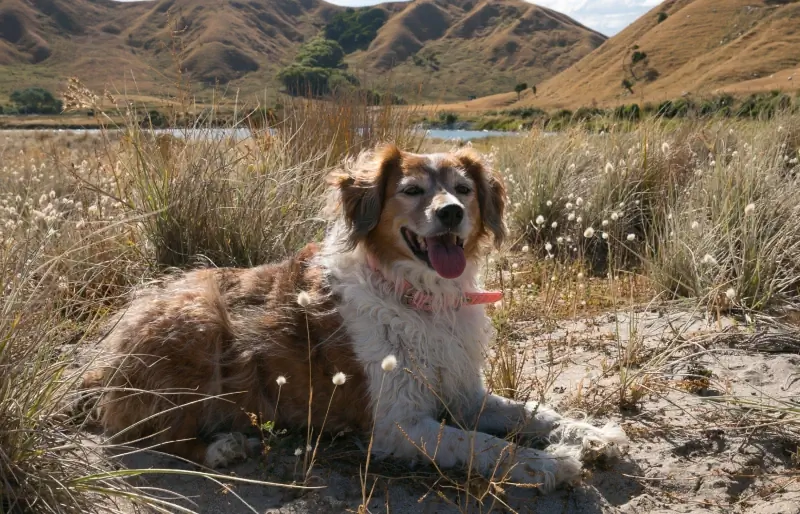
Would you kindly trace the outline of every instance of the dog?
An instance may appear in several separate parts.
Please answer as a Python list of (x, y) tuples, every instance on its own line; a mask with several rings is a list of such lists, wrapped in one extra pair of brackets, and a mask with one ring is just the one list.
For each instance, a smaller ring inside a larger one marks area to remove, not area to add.
[[(618, 425), (596, 427), (587, 422), (566, 418), (544, 405), (508, 399), (488, 392), (481, 375), (485, 354), (494, 332), (484, 307), (499, 300), (500, 294), (478, 290), (479, 264), (492, 242), (499, 247), (507, 234), (504, 218), (506, 191), (501, 177), (470, 147), (442, 154), (413, 154), (385, 144), (360, 155), (329, 175), (329, 227), (321, 245), (310, 244), (286, 261), (245, 269), (222, 268), (190, 271), (160, 287), (147, 289), (116, 317), (103, 345), (112, 360), (88, 373), (85, 386), (101, 387), (100, 420), (106, 431), (133, 440), (148, 437), (163, 445), (160, 449), (210, 468), (223, 467), (258, 451), (258, 440), (246, 437), (253, 415), (281, 426), (335, 433), (354, 430), (372, 436), (372, 455), (415, 462), (430, 459), (440, 468), (469, 467), (487, 477), (540, 487), (544, 492), (579, 478), (583, 459), (620, 456), (628, 441)], [(505, 436), (516, 434), (546, 442), (543, 450), (510, 442)]]

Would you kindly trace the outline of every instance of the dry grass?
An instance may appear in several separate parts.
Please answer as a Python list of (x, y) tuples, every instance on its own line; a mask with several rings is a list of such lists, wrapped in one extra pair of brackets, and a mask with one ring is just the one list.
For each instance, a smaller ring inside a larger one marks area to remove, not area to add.
[[(392, 140), (409, 149), (423, 144), (411, 129), (408, 110), (371, 109), (359, 98), (342, 98), (336, 105), (300, 100), (290, 106), (288, 120), (269, 131), (236, 124), (247, 139), (220, 138), (208, 128), (165, 135), (130, 123), (120, 130), (91, 135), (15, 134), (1, 137), (0, 260), (2, 264), (0, 312), (0, 482), (4, 511), (66, 512), (111, 511), (116, 500), (153, 504), (158, 501), (126, 480), (138, 471), (113, 471), (118, 465), (103, 444), (92, 446), (78, 419), (69, 416), (81, 345), (97, 337), (97, 327), (134, 287), (170, 269), (207, 265), (253, 265), (277, 259), (321, 235), (322, 175), (345, 157), (379, 141)], [(687, 304), (716, 315), (732, 312), (749, 315), (797, 305), (798, 293), (796, 253), (800, 235), (796, 209), (800, 202), (800, 188), (795, 181), (800, 135), (798, 118), (782, 117), (768, 123), (683, 124), (676, 128), (649, 122), (626, 134), (591, 135), (576, 131), (557, 136), (533, 133), (523, 138), (482, 143), (490, 160), (507, 175), (513, 245), (487, 260), (485, 281), (506, 291), (505, 301), (491, 310), (498, 333), (486, 373), (489, 386), (503, 396), (547, 400), (569, 364), (569, 352), (585, 343), (569, 332), (554, 336), (562, 324), (604, 313), (614, 314), (614, 328), (595, 343), (613, 345), (592, 379), (580, 383), (565, 406), (606, 415), (640, 408), (647, 397), (671, 389), (709, 387), (709, 381), (671, 383), (667, 371), (677, 362), (702, 352), (681, 327), (659, 345), (646, 345), (639, 306), (682, 296)], [(477, 497), (486, 505), (503, 502), (502, 484), (487, 484), (468, 476), (434, 469), (432, 490), (469, 511)], [(366, 512), (376, 479), (386, 465), (365, 469), (360, 492)], [(796, 408), (777, 401), (769, 413), (784, 413), (788, 423), (796, 424)], [(321, 466), (329, 457), (322, 451), (314, 455)], [(612, 388), (598, 385), (613, 378)]]
[[(602, 52), (595, 52), (564, 72), (542, 83), (535, 98), (529, 94), (520, 104), (554, 108), (579, 108), (589, 103), (602, 107), (614, 107), (620, 104), (658, 102), (678, 98), (687, 93), (697, 96), (726, 92), (745, 94), (782, 90), (797, 91), (797, 68), (800, 62), (794, 49), (800, 42), (792, 21), (800, 11), (800, 6), (793, 2), (773, 2), (766, 0), (696, 0), (673, 2), (655, 7), (606, 43)], [(631, 67), (633, 51), (643, 52), (647, 57)], [(658, 80), (650, 81), (644, 78), (648, 70), (658, 71)], [(623, 78), (633, 82), (633, 95), (622, 87)], [(669, 17), (660, 23), (657, 14), (663, 10)]]

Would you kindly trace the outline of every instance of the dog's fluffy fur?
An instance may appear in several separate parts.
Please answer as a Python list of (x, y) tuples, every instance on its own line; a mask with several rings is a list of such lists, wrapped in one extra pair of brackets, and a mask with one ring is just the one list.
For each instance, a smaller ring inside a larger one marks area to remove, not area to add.
[[(210, 466), (223, 466), (257, 449), (245, 435), (252, 424), (250, 412), (281, 427), (307, 428), (309, 394), (313, 391), (311, 425), (319, 431), (333, 395), (324, 429), (333, 433), (349, 430), (374, 433), (373, 454), (409, 460), (433, 458), (441, 468), (469, 465), (488, 477), (503, 472), (511, 482), (540, 484), (546, 490), (579, 477), (582, 457), (616, 456), (627, 441), (622, 429), (611, 424), (602, 428), (563, 417), (541, 404), (512, 401), (486, 391), (480, 370), (493, 331), (482, 305), (452, 307), (464, 292), (477, 288), (478, 263), (486, 242), (503, 240), (505, 192), (502, 182), (470, 149), (448, 154), (419, 155), (402, 152), (392, 145), (364, 154), (331, 176), (332, 222), (322, 246), (309, 245), (295, 257), (278, 264), (246, 269), (211, 269), (190, 272), (160, 288), (144, 291), (116, 320), (105, 343), (113, 360), (87, 376), (86, 386), (102, 385), (101, 420), (106, 430), (131, 440), (152, 435), (170, 453)], [(444, 279), (418, 244), (444, 232), (463, 249), (466, 264), (458, 278)], [(418, 310), (404, 303), (400, 285), (405, 281), (431, 296), (431, 311)], [(544, 451), (518, 446), (501, 438), (515, 430), (549, 444)], [(444, 227), (439, 211), (449, 205), (459, 206), (462, 218)], [(390, 354), (397, 358), (397, 370), (383, 371), (381, 362)], [(339, 371), (347, 376), (346, 384), (334, 388), (331, 378)], [(298, 304), (300, 292), (308, 293), (309, 305)], [(281, 375), (288, 381), (281, 388), (275, 380)]]

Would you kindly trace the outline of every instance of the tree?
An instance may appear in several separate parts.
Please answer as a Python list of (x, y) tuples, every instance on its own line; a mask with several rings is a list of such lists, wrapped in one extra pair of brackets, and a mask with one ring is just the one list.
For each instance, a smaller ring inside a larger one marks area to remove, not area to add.
[(342, 12), (336, 13), (325, 27), (325, 38), (336, 41), (341, 45), (345, 52), (350, 53), (359, 49), (366, 49), (376, 36), (378, 31), (385, 23), (388, 17), (386, 11), (378, 8), (360, 9), (349, 8)]
[(25, 114), (57, 114), (61, 112), (63, 108), (63, 103), (47, 90), (39, 87), (34, 87), (21, 90), (17, 90), (11, 93), (10, 99), (16, 106), (18, 112)]
[(278, 78), (283, 84), (287, 93), (291, 95), (303, 95), (320, 96), (327, 95), (335, 89), (341, 89), (350, 85), (358, 85), (358, 79), (345, 71), (347, 66), (344, 62), (344, 51), (338, 42), (320, 37), (315, 37), (302, 45), (296, 57), (295, 62), (284, 68), (278, 74)]
[(537, 94), (537, 86), (535, 85), (534, 84), (531, 88), (531, 90), (534, 96), (538, 95)]
[(345, 69), (346, 65), (343, 60), (345, 55), (344, 51), (339, 43), (335, 41), (321, 37), (316, 37), (302, 45), (296, 58), (297, 63), (301, 66), (334, 69)]
[(622, 80), (622, 87), (624, 88), (632, 94), (634, 93), (633, 88), (633, 84), (628, 78)]
[(518, 96), (518, 101), (520, 98), (521, 93), (527, 89), (528, 87), (527, 83), (522, 82), (524, 83), (518, 83), (515, 87), (514, 91), (516, 92)]

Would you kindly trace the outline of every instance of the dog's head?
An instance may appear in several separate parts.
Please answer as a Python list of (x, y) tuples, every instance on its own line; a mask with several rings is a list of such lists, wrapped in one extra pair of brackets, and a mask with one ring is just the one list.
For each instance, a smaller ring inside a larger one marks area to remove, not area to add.
[(386, 145), (349, 167), (331, 174), (331, 183), (338, 190), (341, 211), (349, 231), (349, 243), (353, 246), (362, 245), (385, 265), (406, 261), (427, 269), (446, 279), (455, 279), (463, 274), (468, 262), (479, 257), (483, 243), (492, 239), (499, 246), (507, 233), (503, 218), (505, 203), (505, 189), (502, 181), (481, 159), (478, 154), (468, 149), (442, 154), (414, 154), (400, 151), (395, 145)]

